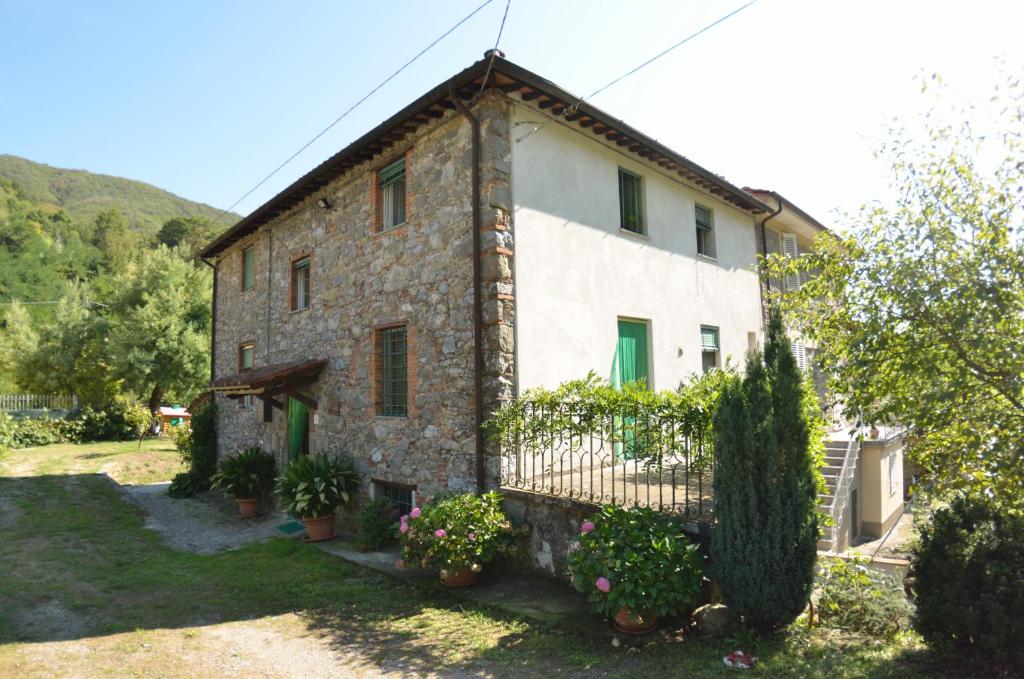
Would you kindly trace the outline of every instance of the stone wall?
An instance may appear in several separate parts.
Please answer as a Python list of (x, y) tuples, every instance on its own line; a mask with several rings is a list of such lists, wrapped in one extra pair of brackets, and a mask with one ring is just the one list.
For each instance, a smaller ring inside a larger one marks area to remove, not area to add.
[[(238, 372), (238, 345), (255, 342), (255, 367), (303, 359), (326, 358), (329, 362), (308, 394), (319, 402), (311, 423), (310, 450), (352, 455), (367, 487), (369, 479), (414, 484), (421, 495), (444, 490), (469, 490), (475, 487), (474, 365), (472, 259), (471, 128), (466, 118), (452, 111), (326, 187), (323, 191), (218, 257), (216, 376), (221, 377)], [(484, 316), (489, 322), (487, 364), (488, 399), (510, 394), (513, 347), (501, 333), (512, 325), (511, 226), (506, 197), (508, 182), (508, 110), (499, 97), (487, 94), (471, 108), (481, 121), (483, 145), (484, 216), (485, 277)], [(409, 417), (378, 417), (374, 407), (375, 330), (398, 323), (408, 324), (410, 344)], [(219, 395), (219, 454), (227, 454), (253, 443), (284, 455), (285, 414), (274, 408), (272, 421), (264, 424), (262, 402), (250, 409)], [(376, 171), (406, 155), (407, 223), (384, 233), (377, 228)], [(295, 257), (311, 256), (311, 306), (304, 311), (290, 310), (290, 266)], [(241, 291), (241, 250), (251, 244), (256, 248), (256, 283), (252, 290)], [(325, 210), (314, 205), (320, 196), (328, 197), (332, 206)]]

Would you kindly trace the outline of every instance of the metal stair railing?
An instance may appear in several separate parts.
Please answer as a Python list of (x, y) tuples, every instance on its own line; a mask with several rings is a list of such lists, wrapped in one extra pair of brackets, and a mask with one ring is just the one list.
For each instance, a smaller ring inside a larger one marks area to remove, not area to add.
[(848, 443), (842, 466), (838, 476), (829, 511), (833, 521), (830, 543), (830, 551), (837, 552), (839, 532), (844, 520), (850, 509), (850, 491), (855, 475), (861, 444), (863, 426), (859, 418), (856, 425), (852, 432)]

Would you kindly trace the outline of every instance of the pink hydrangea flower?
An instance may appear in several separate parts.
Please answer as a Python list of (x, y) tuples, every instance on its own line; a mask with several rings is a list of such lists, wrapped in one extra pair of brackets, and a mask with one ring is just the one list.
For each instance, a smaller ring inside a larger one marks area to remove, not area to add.
[(595, 529), (595, 524), (588, 520), (582, 523), (580, 529), (583, 534), (587, 534)]
[(418, 518), (421, 514), (421, 509), (418, 507), (414, 507), (411, 511), (409, 515), (412, 519), (414, 519)]
[(471, 541), (475, 541), (476, 537), (476, 533), (474, 532), (469, 532), (467, 536), (470, 542)]
[(409, 528), (408, 524), (404, 522), (402, 522), (399, 529), (402, 534), (404, 534), (408, 532)]
[(409, 519), (409, 515), (405, 514), (407, 515), (402, 515), (400, 518), (401, 523), (407, 523), (408, 519)]
[(438, 538), (444, 538), (446, 535), (446, 531), (442, 529), (437, 529), (435, 532), (435, 537)]
[(604, 593), (608, 593), (611, 588), (611, 584), (609, 580), (605, 577), (601, 576), (596, 579), (595, 584), (596, 588), (600, 591)]

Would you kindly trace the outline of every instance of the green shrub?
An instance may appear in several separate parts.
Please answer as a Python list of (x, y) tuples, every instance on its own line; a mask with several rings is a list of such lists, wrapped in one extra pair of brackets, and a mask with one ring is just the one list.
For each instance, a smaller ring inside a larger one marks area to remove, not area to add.
[(273, 455), (264, 451), (258, 447), (250, 447), (235, 455), (223, 458), (219, 463), (218, 470), (211, 478), (212, 486), (238, 499), (258, 499), (273, 487), (276, 471), (276, 461)]
[(468, 494), (444, 495), (401, 518), (399, 529), (402, 536), (402, 555), (405, 562), (439, 570), (461, 570), (470, 569), (477, 571), (499, 554), (507, 554), (513, 552), (515, 532), (501, 509), (501, 495), (493, 491), (482, 495)]
[(358, 475), (349, 459), (319, 453), (311, 456), (301, 456), (287, 465), (278, 478), (276, 491), (284, 509), (294, 516), (300, 518), (316, 518), (331, 515), (338, 506), (348, 503), (358, 482)]
[(901, 631), (910, 628), (912, 608), (904, 592), (901, 584), (892, 577), (867, 567), (864, 562), (835, 559), (821, 565), (819, 575), (817, 612), (820, 622), (836, 628), (856, 631), (884, 638), (891, 638)]
[(999, 505), (988, 499), (959, 496), (949, 506), (936, 511), (931, 522), (919, 524), (919, 540), (912, 550), (912, 569), (917, 610), (914, 625), (928, 644), (937, 649), (963, 653), (975, 661), (1006, 669), (1018, 671), (1024, 663), (1024, 516), (1019, 509)]
[(582, 522), (580, 540), (569, 555), (569, 568), (575, 588), (586, 596), (596, 611), (611, 617), (624, 606), (634, 613), (663, 616), (677, 613), (687, 615), (696, 607), (700, 597), (703, 559), (697, 547), (675, 522), (666, 516), (647, 508), (624, 508), (604, 506), (592, 521)]
[(750, 626), (764, 633), (790, 624), (805, 609), (813, 589), (818, 533), (816, 455), (810, 439), (822, 435), (819, 421), (812, 431), (805, 408), (807, 386), (793, 356), (778, 309), (772, 309), (764, 351), (748, 354), (745, 378), (730, 380), (715, 420), (715, 465), (714, 487), (717, 523), (712, 536), (712, 557), (714, 574), (724, 602)]
[(78, 438), (78, 428), (74, 422), (69, 420), (41, 418), (14, 418), (5, 413), (0, 413), (0, 447), (7, 447), (15, 449), (47, 445), (58, 443), (77, 442)]
[(359, 538), (361, 548), (367, 551), (378, 551), (395, 542), (398, 535), (399, 521), (399, 510), (387, 497), (380, 497), (373, 500), (360, 510), (358, 517)]
[(212, 398), (206, 401), (193, 412), (189, 428), (182, 427), (171, 429), (171, 436), (188, 471), (175, 475), (168, 492), (172, 497), (182, 498), (189, 497), (209, 489), (212, 475), (216, 472), (217, 457), (216, 404)]

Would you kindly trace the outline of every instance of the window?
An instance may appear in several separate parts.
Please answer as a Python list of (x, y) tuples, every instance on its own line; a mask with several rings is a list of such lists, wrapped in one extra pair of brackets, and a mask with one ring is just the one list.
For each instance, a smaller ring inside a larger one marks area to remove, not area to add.
[(897, 457), (895, 452), (889, 454), (888, 459), (888, 476), (889, 494), (890, 496), (895, 495), (899, 486), (897, 475)]
[(399, 510), (400, 514), (408, 514), (414, 506), (414, 495), (415, 491), (413, 487), (394, 483), (379, 481), (374, 481), (374, 499), (382, 497), (386, 498)]
[(406, 326), (398, 326), (377, 330), (377, 370), (377, 415), (396, 417), (405, 417), (408, 413), (408, 346)]
[(254, 366), (254, 343), (244, 344), (239, 346), (239, 371), (251, 370)]
[(379, 171), (378, 180), (380, 207), (381, 230), (386, 231), (404, 223), (406, 219), (405, 208), (406, 186), (406, 160), (403, 158)]
[(291, 285), (291, 308), (293, 311), (306, 309), (310, 306), (310, 258), (307, 256), (294, 261), (292, 266)]
[[(791, 258), (795, 258), (799, 255), (797, 242), (795, 234), (785, 233), (782, 236), (782, 248), (785, 256)], [(793, 273), (785, 275), (785, 287), (786, 291), (797, 291), (800, 287), (800, 278), (798, 273)]]
[(715, 244), (712, 215), (711, 210), (699, 205), (695, 205), (695, 215), (697, 246), (697, 254), (712, 258), (716, 257), (715, 250)]
[(242, 290), (244, 291), (252, 289), (254, 285), (254, 277), (255, 253), (254, 246), (248, 246), (242, 250)]
[(620, 219), (620, 228), (629, 231), (639, 234), (643, 233), (641, 202), (641, 177), (620, 168), (618, 172), (619, 184)]
[(700, 330), (701, 336), (702, 368), (703, 372), (706, 373), (719, 367), (719, 356), (720, 352), (719, 339), (719, 332), (718, 328), (709, 326), (701, 326)]
[(793, 354), (798, 367), (801, 371), (805, 371), (807, 367), (807, 363), (806, 350), (803, 342), (799, 339), (794, 339), (791, 344)]

